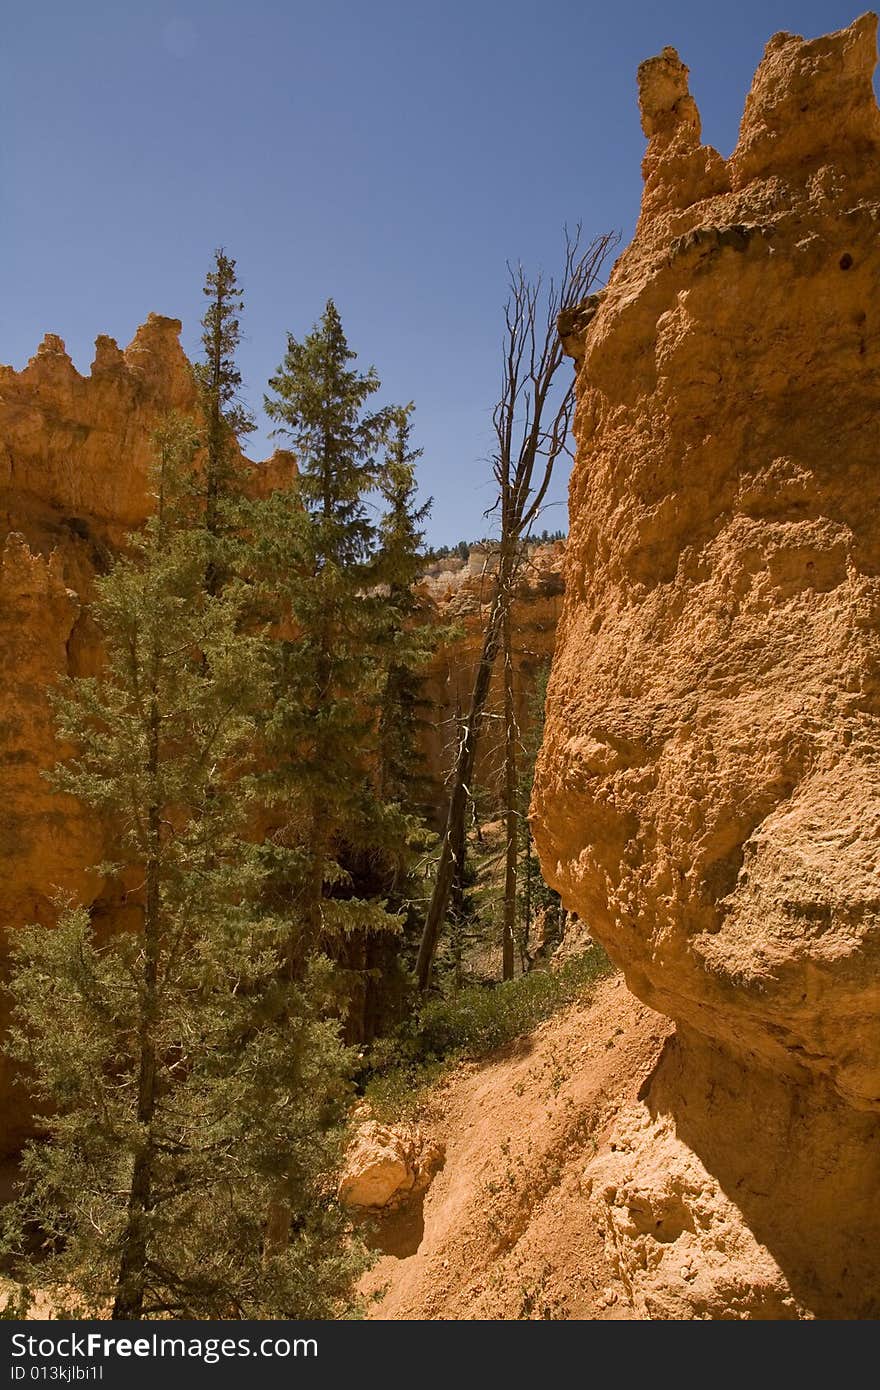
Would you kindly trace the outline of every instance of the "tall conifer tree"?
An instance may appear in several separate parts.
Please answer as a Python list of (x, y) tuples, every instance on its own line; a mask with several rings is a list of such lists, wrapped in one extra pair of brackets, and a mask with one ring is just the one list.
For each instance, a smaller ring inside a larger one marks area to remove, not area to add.
[[(241, 339), (240, 315), (243, 307), (243, 294), (237, 279), (236, 262), (220, 248), (215, 251), (211, 270), (207, 274), (203, 292), (209, 302), (202, 323), (203, 360), (195, 365), (196, 378), (201, 390), (205, 425), (204, 452), (205, 529), (211, 538), (221, 537), (228, 528), (230, 501), (238, 496), (241, 479), (236, 474), (240, 438), (255, 429), (253, 418), (240, 399), (242, 379), (235, 358)], [(222, 568), (218, 554), (212, 554), (208, 561), (206, 580), (209, 589), (215, 590), (220, 582)]]
[(375, 706), (382, 689), (382, 670), (376, 651), (381, 634), (380, 604), (374, 592), (376, 535), (365, 500), (377, 482), (377, 454), (390, 424), (390, 411), (367, 408), (380, 384), (374, 370), (356, 371), (335, 305), (329, 300), (319, 325), (300, 343), (290, 335), (285, 359), (272, 382), (266, 410), (291, 439), (300, 474), (289, 492), (276, 492), (261, 508), (262, 577), (291, 635), (274, 644), (276, 698), (267, 730), (268, 792), (281, 816), (273, 840), (279, 892), (295, 914), (297, 927), (290, 951), (290, 969), (294, 974), (313, 949), (330, 946), (355, 930), (390, 930), (397, 925), (381, 901), (359, 895), (345, 860), (352, 855), (381, 853), (401, 831), (377, 795), (371, 767), (375, 750)]
[(252, 416), (240, 400), (242, 377), (236, 361), (236, 354), (241, 341), (240, 315), (243, 308), (243, 293), (237, 279), (236, 262), (221, 247), (215, 251), (212, 267), (206, 277), (203, 293), (209, 302), (202, 321), (203, 361), (196, 365), (196, 375), (203, 392), (206, 427), (206, 529), (212, 533), (220, 523), (216, 504), (233, 477), (232, 444), (255, 428)]
[(422, 526), (430, 513), (431, 499), (418, 505), (415, 466), (423, 451), (411, 448), (411, 407), (396, 411), (378, 485), (386, 507), (379, 525), (377, 575), (387, 588), (382, 617), (384, 682), (379, 711), (379, 778), (382, 798), (411, 805), (418, 800), (418, 712), (423, 703), (421, 671), (442, 638), (437, 623), (431, 621), (429, 607), (415, 589), (424, 565)]

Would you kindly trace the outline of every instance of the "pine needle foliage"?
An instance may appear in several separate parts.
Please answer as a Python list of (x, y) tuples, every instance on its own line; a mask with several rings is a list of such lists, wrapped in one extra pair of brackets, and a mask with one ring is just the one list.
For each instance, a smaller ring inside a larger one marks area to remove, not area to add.
[(420, 788), (416, 776), (420, 711), (426, 707), (423, 690), (424, 669), (448, 632), (431, 616), (430, 607), (416, 587), (424, 567), (423, 526), (431, 510), (431, 500), (418, 504), (415, 466), (423, 451), (411, 448), (411, 406), (398, 410), (393, 419), (378, 485), (384, 507), (378, 530), (377, 573), (384, 587), (382, 644), (384, 681), (378, 724), (380, 788), (385, 799), (411, 805), (418, 803)]
[(376, 530), (367, 501), (379, 478), (381, 450), (392, 420), (391, 410), (369, 408), (380, 383), (374, 370), (357, 371), (335, 305), (330, 300), (318, 325), (301, 343), (290, 335), (284, 361), (271, 381), (265, 409), (291, 441), (299, 472), (290, 489), (277, 491), (256, 508), (254, 566), (280, 635), (272, 650), (273, 703), (265, 728), (267, 762), (266, 797), (278, 821), (267, 845), (279, 901), (295, 905), (296, 935), (289, 945), (291, 972), (317, 947), (334, 952), (353, 934), (396, 931), (400, 923), (380, 895), (359, 892), (352, 864), (374, 866), (405, 852), (407, 833), (403, 812), (382, 799), (375, 775), (376, 707), (383, 690), (383, 668), (379, 653), (384, 631), (383, 602), (376, 585)]
[(237, 446), (241, 437), (256, 428), (252, 416), (240, 399), (242, 379), (236, 361), (236, 353), (241, 341), (240, 315), (243, 308), (243, 293), (237, 279), (236, 262), (221, 247), (215, 251), (212, 266), (206, 277), (203, 293), (209, 302), (202, 321), (202, 345), (205, 357), (193, 368), (201, 391), (205, 426), (205, 525), (209, 534), (216, 534), (221, 527), (220, 500), (237, 484), (236, 469)]

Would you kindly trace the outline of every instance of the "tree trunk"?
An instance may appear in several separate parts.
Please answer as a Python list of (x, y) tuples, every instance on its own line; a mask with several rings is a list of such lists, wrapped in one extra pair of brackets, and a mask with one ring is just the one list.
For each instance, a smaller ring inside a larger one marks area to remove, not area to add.
[(472, 784), (478, 736), (482, 725), (492, 672), (501, 640), (503, 620), (512, 580), (512, 562), (503, 560), (499, 568), (498, 589), (490, 614), (475, 678), (470, 708), (464, 723), (454, 770), (449, 808), (434, 887), (425, 922), (416, 967), (416, 974), (419, 992), (427, 990), (440, 930), (446, 915), (455, 867), (455, 848), (465, 823), (468, 789)]
[(513, 978), (514, 970), (518, 845), (517, 731), (514, 700), (512, 639), (510, 603), (505, 606), (502, 630), (504, 693), (505, 758), (505, 819), (506, 837), (502, 948), (502, 978), (506, 981)]
[[(309, 960), (317, 953), (321, 941), (326, 860), (329, 846), (329, 814), (321, 795), (314, 795), (309, 808), (309, 828), (305, 837), (306, 863), (305, 880), (298, 898), (296, 915), (292, 920), (287, 939), (286, 973), (291, 982), (301, 978)], [(269, 1205), (264, 1243), (264, 1259), (280, 1253), (289, 1245), (293, 1214), (289, 1203), (287, 1181), (285, 1176), (279, 1183)], [(331, 681), (332, 662), (329, 625), (325, 622), (318, 635), (319, 647), (315, 673), (314, 712), (316, 716), (324, 699), (328, 698)], [(319, 739), (312, 748), (315, 761), (319, 763), (325, 751)], [(331, 504), (326, 486), (323, 506), (325, 518), (329, 515)]]
[(532, 859), (531, 850), (531, 831), (526, 821), (525, 846), (525, 879), (524, 902), (524, 920), (522, 953), (522, 965), (523, 973), (530, 969), (531, 959), (529, 955), (532, 911), (531, 902)]
[[(464, 903), (465, 899), (464, 881), (466, 864), (466, 835), (465, 816), (454, 829), (453, 858), (453, 875), (450, 893), (449, 913), (450, 917), (450, 931), (455, 974), (454, 981), (456, 990), (462, 986), (463, 974)], [(457, 722), (459, 738), (462, 734), (462, 722), (460, 716)]]
[[(205, 520), (206, 530), (215, 539), (220, 531), (218, 511), (221, 487), (222, 458), (225, 441), (221, 398), (222, 358), (222, 327), (225, 304), (225, 298), (222, 286), (218, 286), (215, 302), (216, 318), (210, 356), (211, 379), (209, 389), (209, 400), (206, 460), (206, 501)], [(212, 597), (216, 596), (220, 587), (220, 575), (213, 556), (208, 563), (205, 579), (206, 593)]]
[[(148, 1250), (148, 1225), (152, 1202), (153, 1171), (156, 1154), (152, 1130), (156, 1099), (156, 1056), (154, 1032), (158, 1011), (158, 970), (160, 929), (160, 857), (161, 809), (155, 795), (148, 811), (148, 844), (144, 920), (144, 963), (139, 1026), (139, 1066), (137, 1120), (142, 1133), (133, 1164), (126, 1225), (123, 1235), (112, 1320), (138, 1320), (142, 1318)], [(148, 765), (155, 789), (159, 762), (159, 713), (157, 700), (154, 693), (150, 715)], [(158, 654), (154, 653), (154, 690), (158, 667)]]

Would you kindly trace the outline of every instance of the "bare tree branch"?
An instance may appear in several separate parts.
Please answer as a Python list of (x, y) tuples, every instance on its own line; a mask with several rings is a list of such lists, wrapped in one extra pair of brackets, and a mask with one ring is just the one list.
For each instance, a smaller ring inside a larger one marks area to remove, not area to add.
[(449, 810), (434, 887), (425, 922), (416, 969), (420, 991), (427, 989), (440, 930), (447, 911), (455, 867), (455, 845), (461, 842), (468, 788), (472, 782), (478, 737), (483, 723), (493, 667), (499, 650), (504, 649), (505, 675), (507, 872), (505, 897), (504, 976), (512, 975), (517, 815), (513, 798), (516, 785), (516, 733), (513, 710), (510, 608), (528, 534), (544, 503), (557, 457), (566, 452), (575, 396), (573, 379), (560, 391), (558, 374), (564, 355), (556, 323), (560, 313), (578, 305), (591, 291), (617, 238), (605, 233), (583, 247), (580, 224), (572, 235), (565, 229), (565, 256), (560, 279), (528, 281), (522, 266), (509, 266), (509, 297), (504, 310), (501, 391), (492, 416), (497, 441), (491, 469), (499, 492), (489, 511), (498, 510), (500, 522), (499, 556), (495, 596), (490, 610), (469, 710), (464, 720), (451, 783)]

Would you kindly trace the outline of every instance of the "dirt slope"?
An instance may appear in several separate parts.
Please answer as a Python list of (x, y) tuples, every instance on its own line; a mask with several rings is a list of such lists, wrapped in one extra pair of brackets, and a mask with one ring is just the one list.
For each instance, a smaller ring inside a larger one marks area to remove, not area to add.
[(598, 985), (590, 1001), (572, 1007), (483, 1062), (463, 1066), (433, 1094), (424, 1128), (446, 1145), (446, 1162), (417, 1210), (385, 1219), (375, 1238), (383, 1254), (364, 1280), (365, 1292), (385, 1291), (369, 1315), (381, 1319), (606, 1319), (632, 1316), (607, 1290), (612, 1278), (580, 1180), (584, 1167), (602, 1146), (606, 1132), (619, 1110), (634, 1099), (657, 1058), (669, 1028), (666, 1020), (632, 998), (617, 976)]

